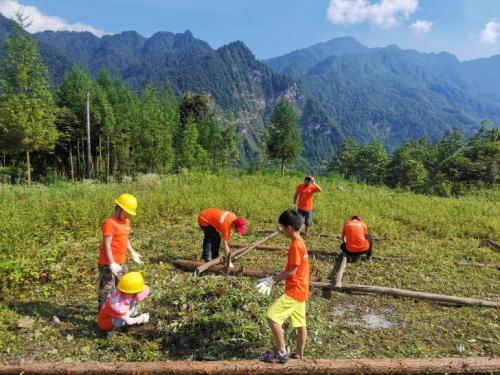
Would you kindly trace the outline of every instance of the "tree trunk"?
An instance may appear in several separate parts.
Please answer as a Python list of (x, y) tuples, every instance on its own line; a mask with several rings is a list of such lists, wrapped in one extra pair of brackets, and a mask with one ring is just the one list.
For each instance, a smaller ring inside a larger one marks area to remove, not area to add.
[(81, 169), (82, 167), (81, 176), (83, 180), (85, 177), (86, 160), (85, 157), (85, 145), (83, 136), (82, 134), (81, 141), (81, 151), (82, 149), (81, 156)]
[(109, 135), (107, 138), (107, 172), (107, 181), (109, 181), (110, 175), (110, 146)]
[(99, 136), (99, 157), (97, 158), (96, 167), (96, 174), (100, 176), (102, 164), (102, 138), (103, 137)]
[(26, 154), (27, 168), (28, 184), (30, 187), (31, 183), (31, 170), (30, 157), (30, 153), (27, 149)]
[(72, 149), (71, 145), (70, 144), (69, 155), (70, 171), (71, 177), (71, 181), (73, 182), (75, 181), (74, 170), (73, 160)]
[(77, 170), (80, 176), (81, 166), (81, 162), (80, 151), (79, 144), (78, 140), (76, 145), (77, 147), (77, 159), (76, 157), (77, 165)]

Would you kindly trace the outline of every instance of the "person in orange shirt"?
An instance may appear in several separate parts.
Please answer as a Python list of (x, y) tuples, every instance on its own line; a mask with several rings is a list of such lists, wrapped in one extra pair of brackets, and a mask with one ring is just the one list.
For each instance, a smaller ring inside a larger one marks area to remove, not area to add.
[[(208, 262), (211, 253), (212, 259), (216, 259), (219, 255), (220, 244), (222, 239), (224, 247), (225, 256), (229, 256), (230, 252), (229, 241), (231, 228), (242, 235), (246, 234), (246, 223), (244, 219), (236, 215), (235, 213), (215, 208), (208, 208), (202, 211), (201, 211), (198, 217), (198, 223), (203, 231), (204, 235), (203, 243), (202, 258), (205, 262)], [(230, 264), (228, 265), (231, 267), (234, 265)]]
[[(304, 220), (305, 228), (304, 237), (306, 237), (308, 233), (309, 229), (312, 224), (313, 195), (318, 192), (321, 192), (322, 190), (315, 182), (314, 177), (308, 176), (304, 179), (304, 183), (297, 186), (293, 202), (295, 204), (297, 204), (297, 208), (298, 212)], [(298, 198), (298, 204), (296, 203)]]
[(276, 348), (272, 351), (262, 353), (260, 359), (265, 362), (287, 363), (289, 356), (286, 350), (282, 323), (290, 317), (292, 326), (297, 329), (296, 352), (290, 356), (297, 359), (303, 359), (307, 336), (306, 321), (306, 303), (309, 293), (309, 273), (308, 252), (304, 241), (300, 234), (300, 230), (302, 223), (302, 218), (296, 210), (286, 210), (279, 216), (279, 222), (282, 233), (291, 240), (288, 252), (288, 260), (284, 270), (276, 275), (259, 280), (257, 287), (260, 294), (269, 295), (274, 284), (285, 279), (285, 293), (274, 302), (267, 311), (266, 317), (274, 337)]
[(116, 287), (122, 274), (126, 272), (125, 262), (127, 249), (129, 251), (134, 261), (142, 266), (143, 262), (140, 254), (135, 251), (130, 243), (128, 238), (131, 231), (131, 227), (129, 215), (136, 216), (137, 200), (132, 194), (122, 194), (115, 201), (116, 205), (114, 214), (105, 221), (101, 227), (103, 239), (100, 246), (100, 251), (98, 261), (98, 308), (100, 309), (107, 297)]
[(359, 256), (366, 255), (366, 260), (370, 260), (372, 255), (372, 238), (368, 231), (367, 225), (364, 223), (359, 215), (354, 215), (351, 220), (346, 222), (343, 227), (342, 236), (343, 242), (340, 247), (343, 253), (347, 256), (350, 261), (356, 260)]

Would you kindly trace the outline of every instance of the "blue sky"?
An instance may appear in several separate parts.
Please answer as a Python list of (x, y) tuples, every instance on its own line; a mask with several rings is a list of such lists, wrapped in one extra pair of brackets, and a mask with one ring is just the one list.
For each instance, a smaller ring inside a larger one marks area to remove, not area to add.
[(500, 54), (500, 0), (0, 0), (0, 12), (7, 13), (20, 4), (26, 6), (26, 12), (36, 21), (33, 26), (42, 29), (69, 29), (80, 30), (88, 28), (95, 33), (117, 33), (127, 30), (135, 30), (147, 37), (158, 31), (184, 32), (188, 28), (197, 37), (206, 41), (215, 48), (235, 40), (243, 40), (259, 59), (273, 57), (329, 39), (348, 35), (371, 47), (395, 44), (403, 48), (410, 48), (428, 52), (449, 51), (464, 60)]

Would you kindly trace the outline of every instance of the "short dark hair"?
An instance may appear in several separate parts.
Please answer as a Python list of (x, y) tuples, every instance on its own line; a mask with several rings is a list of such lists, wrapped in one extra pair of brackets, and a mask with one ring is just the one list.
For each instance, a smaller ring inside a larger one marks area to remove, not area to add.
[(311, 176), (307, 176), (307, 178), (306, 176), (304, 180), (309, 182), (312, 181), (312, 177)]
[(296, 230), (296, 231), (300, 230), (302, 223), (302, 218), (299, 213), (295, 210), (288, 209), (281, 214), (279, 218), (279, 223), (285, 227), (289, 226)]
[(351, 220), (357, 220), (361, 221), (361, 216), (357, 215), (353, 215), (355, 216), (352, 216)]

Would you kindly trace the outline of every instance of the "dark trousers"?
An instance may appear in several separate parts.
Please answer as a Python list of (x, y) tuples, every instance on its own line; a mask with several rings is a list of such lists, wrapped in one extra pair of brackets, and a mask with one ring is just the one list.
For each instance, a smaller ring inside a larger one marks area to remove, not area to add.
[(342, 243), (340, 247), (342, 251), (342, 253), (346, 254), (349, 260), (354, 260), (358, 258), (358, 257), (362, 255), (366, 255), (367, 258), (371, 258), (372, 254), (372, 242), (373, 242), (372, 238), (370, 234), (367, 234), (365, 238), (369, 242), (369, 246), (368, 250), (360, 252), (351, 252), (347, 250), (347, 247), (345, 242)]
[(221, 236), (215, 228), (211, 226), (201, 226), (204, 233), (203, 244), (203, 248), (202, 257), (204, 261), (210, 261), (210, 252), (213, 260), (219, 256), (219, 252), (221, 240)]

